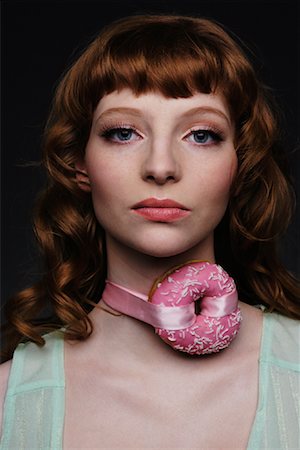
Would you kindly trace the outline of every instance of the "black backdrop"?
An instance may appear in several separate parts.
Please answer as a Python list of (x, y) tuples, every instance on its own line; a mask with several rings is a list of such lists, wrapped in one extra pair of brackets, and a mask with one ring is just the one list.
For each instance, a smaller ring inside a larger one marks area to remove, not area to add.
[[(297, 134), (299, 95), (299, 50), (298, 43), (300, 23), (296, 1), (203, 1), (199, 0), (159, 1), (71, 1), (14, 1), (2, 2), (2, 144), (1, 187), (2, 203), (1, 230), (2, 244), (1, 297), (3, 302), (16, 290), (29, 284), (36, 276), (37, 269), (34, 242), (31, 230), (31, 212), (34, 197), (44, 181), (43, 176), (39, 169), (25, 166), (27, 162), (40, 160), (40, 139), (55, 86), (60, 75), (103, 25), (114, 19), (134, 13), (165, 12), (206, 16), (218, 20), (240, 37), (256, 55), (255, 63), (265, 82), (273, 89), (278, 102), (285, 114), (286, 121), (284, 126), (288, 148), (293, 149), (300, 145)], [(299, 275), (300, 271), (299, 244), (300, 215), (299, 208), (282, 246), (283, 261), (291, 271)], [(294, 151), (290, 156), (291, 166), (297, 192), (300, 193), (300, 162), (299, 151)]]

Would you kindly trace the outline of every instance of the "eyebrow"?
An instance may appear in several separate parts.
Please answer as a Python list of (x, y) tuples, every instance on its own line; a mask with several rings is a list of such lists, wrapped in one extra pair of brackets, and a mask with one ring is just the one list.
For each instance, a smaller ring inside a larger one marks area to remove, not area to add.
[(138, 117), (141, 115), (141, 111), (140, 110), (135, 108), (121, 107), (114, 107), (116, 108), (111, 108), (107, 110), (100, 114), (96, 121), (97, 122), (101, 119), (108, 117), (115, 114), (116, 113), (127, 113)]
[(199, 114), (203, 115), (208, 114), (213, 114), (217, 115), (222, 118), (225, 119), (229, 126), (231, 126), (231, 122), (229, 117), (221, 110), (220, 109), (208, 106), (205, 106), (201, 107), (196, 107), (190, 110), (183, 114), (184, 117), (187, 117)]
[[(204, 106), (200, 107), (196, 107), (184, 113), (183, 112), (183, 117), (187, 117), (192, 116), (199, 114), (203, 115), (208, 114), (213, 114), (217, 115), (223, 119), (225, 119), (229, 126), (231, 125), (231, 122), (227, 115), (220, 109), (208, 106)], [(108, 117), (117, 113), (127, 113), (135, 116), (139, 118), (141, 114), (141, 110), (135, 108), (121, 107), (114, 107), (116, 108), (111, 108), (107, 110), (100, 114), (96, 121), (97, 123), (101, 119)]]

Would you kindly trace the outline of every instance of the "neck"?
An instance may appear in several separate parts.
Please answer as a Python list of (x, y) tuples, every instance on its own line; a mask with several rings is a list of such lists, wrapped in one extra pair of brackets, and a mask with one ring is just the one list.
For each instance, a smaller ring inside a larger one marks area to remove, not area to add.
[[(190, 368), (204, 367), (213, 365), (229, 359), (229, 363), (234, 356), (243, 354), (244, 350), (253, 340), (253, 329), (257, 326), (252, 324), (252, 319), (253, 315), (261, 315), (260, 311), (253, 312), (254, 308), (242, 303), (239, 303), (244, 319), (241, 329), (238, 335), (228, 348), (214, 354), (197, 356), (191, 356), (185, 353), (174, 350), (163, 342), (155, 333), (153, 327), (141, 321), (125, 315), (115, 315), (108, 312), (114, 312), (111, 308), (107, 307), (101, 299), (98, 305), (90, 314), (90, 318), (93, 323), (94, 331), (89, 340), (85, 352), (86, 358), (91, 358), (97, 361), (100, 354), (103, 361), (109, 361), (113, 359), (118, 362), (119, 370), (128, 365), (128, 361), (133, 362), (140, 367), (150, 368), (152, 370), (164, 370), (170, 368), (182, 367), (184, 370)], [(102, 306), (105, 310), (101, 310)]]
[(115, 240), (110, 236), (106, 237), (107, 256), (107, 278), (116, 283), (139, 292), (147, 296), (153, 284), (156, 279), (171, 268), (192, 260), (199, 260), (208, 261), (214, 264), (215, 258), (213, 248), (213, 236), (210, 236), (207, 240), (188, 250), (177, 255), (165, 257), (157, 257), (141, 253), (134, 249), (126, 247)]
[[(155, 335), (154, 330), (152, 326), (128, 316), (116, 314), (114, 310), (105, 304), (102, 299), (90, 315), (94, 326), (94, 332), (91, 338), (97, 348), (106, 354), (117, 353), (121, 361), (129, 353), (139, 360), (147, 362), (152, 358), (162, 362), (184, 359), (189, 360), (187, 355), (181, 352), (176, 352)], [(143, 254), (133, 249), (124, 246), (107, 235), (107, 256), (108, 266), (107, 279), (124, 287), (147, 296), (155, 280), (171, 268), (192, 260), (199, 260), (215, 262), (213, 250), (213, 238), (208, 239), (200, 245), (178, 255), (166, 257), (156, 257)]]

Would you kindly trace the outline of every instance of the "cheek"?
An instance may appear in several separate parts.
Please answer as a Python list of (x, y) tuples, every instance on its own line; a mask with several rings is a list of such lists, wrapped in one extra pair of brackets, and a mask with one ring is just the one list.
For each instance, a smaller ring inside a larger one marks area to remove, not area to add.
[(229, 174), (230, 176), (230, 183), (231, 185), (234, 180), (237, 172), (238, 164), (238, 160), (236, 152), (234, 152), (230, 166)]
[(219, 181), (221, 186), (225, 189), (230, 190), (232, 184), (234, 180), (236, 175), (238, 162), (237, 159), (236, 153), (234, 153), (231, 160), (226, 162), (225, 164), (220, 167), (217, 174), (216, 173), (216, 177)]
[(110, 155), (106, 155), (104, 151), (100, 157), (91, 151), (89, 155), (87, 152), (86, 162), (86, 166), (91, 186), (91, 193), (94, 211), (97, 218), (102, 227), (105, 229), (109, 228), (115, 220), (116, 214), (120, 214), (120, 208), (126, 207), (126, 201), (123, 199), (127, 200), (129, 189), (130, 191), (128, 176), (129, 170), (118, 158), (114, 158)]
[(220, 169), (215, 175), (215, 190), (216, 196), (220, 199), (221, 203), (223, 201), (227, 204), (229, 200), (231, 188), (233, 182), (236, 174), (237, 168), (237, 160), (235, 156), (231, 161), (223, 165)]
[(112, 163), (111, 158), (108, 158), (102, 155), (101, 156), (92, 148), (87, 148), (86, 151), (86, 159), (85, 159), (87, 171), (91, 185), (92, 192), (93, 198), (95, 194), (96, 195), (105, 196), (119, 179), (118, 174), (118, 165)]
[(108, 197), (112, 187), (112, 180), (114, 177), (110, 172), (109, 168), (105, 167), (105, 162), (92, 158), (88, 155), (86, 158), (86, 169), (88, 174), (91, 190), (91, 195), (95, 213), (99, 221), (100, 217), (106, 209), (105, 204), (109, 203), (109, 197)]
[(215, 160), (205, 164), (205, 169), (200, 172), (199, 171), (194, 175), (198, 178), (198, 183), (201, 187), (200, 191), (204, 194), (207, 199), (211, 201), (223, 201), (229, 198), (230, 189), (235, 177), (237, 169), (237, 158), (235, 152), (233, 152), (230, 158), (223, 158), (219, 160)]
[(108, 172), (99, 172), (98, 176), (90, 177), (91, 188), (91, 192), (94, 206), (95, 210), (99, 209), (99, 206), (103, 211), (104, 207), (106, 209), (108, 205), (113, 205), (117, 194), (119, 190), (117, 182), (113, 183), (113, 175)]

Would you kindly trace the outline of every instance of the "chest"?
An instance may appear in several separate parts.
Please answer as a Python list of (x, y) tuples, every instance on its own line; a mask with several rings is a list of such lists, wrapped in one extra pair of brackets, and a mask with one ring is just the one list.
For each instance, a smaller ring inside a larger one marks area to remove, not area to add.
[(255, 414), (257, 402), (258, 381), (256, 368), (252, 365), (220, 375), (216, 374), (209, 378), (204, 374), (188, 376), (179, 376), (166, 372), (149, 374), (133, 373), (101, 373), (97, 378), (85, 379), (81, 376), (73, 376), (67, 384), (66, 395), (66, 411), (64, 437), (64, 448), (121, 448), (212, 448), (216, 449), (233, 448), (246, 449), (248, 440)]

